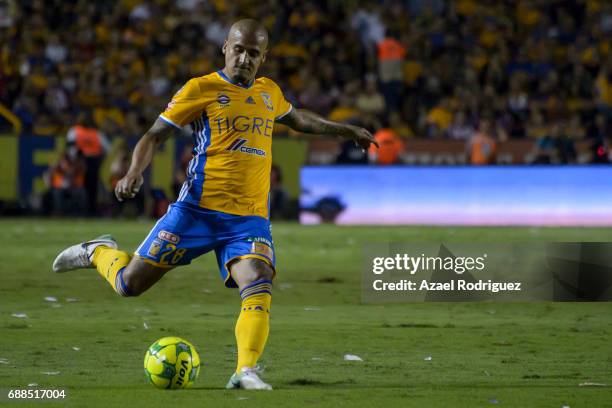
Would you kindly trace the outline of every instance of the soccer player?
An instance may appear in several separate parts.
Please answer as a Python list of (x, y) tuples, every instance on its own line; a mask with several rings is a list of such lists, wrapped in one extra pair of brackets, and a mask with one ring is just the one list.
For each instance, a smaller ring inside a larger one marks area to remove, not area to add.
[(226, 287), (239, 289), (242, 300), (241, 310), (235, 328), (238, 356), (236, 369), (227, 384), (227, 388), (270, 390), (271, 386), (259, 379), (256, 364), (268, 338), (272, 283), (275, 273), (275, 256), (270, 227), (268, 204), (270, 183), (272, 131), (276, 121), (301, 132), (342, 136), (353, 140), (364, 149), (376, 142), (367, 130), (354, 126), (332, 122), (304, 110), (296, 109), (286, 101), (277, 84), (265, 77), (255, 78), (259, 67), (265, 61), (268, 48), (268, 33), (258, 21), (247, 19), (233, 23), (222, 49), (225, 56), (225, 66), (222, 70), (189, 80), (175, 95), (164, 111), (136, 145), (128, 173), (117, 183), (115, 193), (118, 200), (134, 197), (143, 183), (142, 173), (150, 163), (156, 149), (177, 129), (190, 124), (193, 131), (194, 144), (193, 157), (187, 169), (187, 177), (177, 200), (159, 220), (132, 256), (118, 248), (114, 239), (108, 235), (67, 248), (57, 256), (53, 264), (53, 271), (60, 272), (94, 266), (120, 296), (138, 296), (159, 280), (168, 271), (176, 266), (188, 264), (195, 258), (214, 249), (221, 275)]

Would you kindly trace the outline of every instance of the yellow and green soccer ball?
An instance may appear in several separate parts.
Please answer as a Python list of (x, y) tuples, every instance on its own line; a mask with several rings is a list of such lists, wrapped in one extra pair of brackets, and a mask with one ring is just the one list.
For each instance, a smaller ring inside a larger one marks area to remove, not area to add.
[(144, 368), (145, 374), (152, 384), (158, 388), (167, 389), (177, 389), (190, 387), (194, 382), (198, 376), (200, 368), (200, 358), (195, 348), (190, 342), (178, 337), (165, 337), (158, 340), (150, 346), (145, 355), (144, 364)]

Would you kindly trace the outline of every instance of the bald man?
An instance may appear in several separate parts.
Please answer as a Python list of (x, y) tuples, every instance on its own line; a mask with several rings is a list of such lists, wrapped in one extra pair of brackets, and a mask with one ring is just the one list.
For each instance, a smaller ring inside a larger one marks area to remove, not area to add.
[(270, 185), (272, 133), (275, 122), (284, 124), (299, 132), (339, 136), (353, 140), (364, 149), (376, 143), (370, 133), (362, 128), (333, 122), (301, 109), (296, 109), (286, 100), (277, 84), (269, 78), (256, 77), (260, 65), (265, 61), (268, 49), (268, 33), (258, 21), (247, 19), (234, 23), (222, 48), (226, 64), (222, 70), (189, 80), (176, 94), (152, 126), (141, 138), (134, 150), (129, 171), (117, 184), (115, 194), (119, 201), (135, 197), (143, 182), (143, 172), (149, 165), (155, 151), (175, 130), (190, 125), (194, 143), (193, 155), (179, 196), (132, 255), (118, 249), (116, 241), (108, 235), (67, 248), (58, 255), (53, 264), (53, 271), (60, 272), (83, 268), (95, 268), (120, 296), (139, 296), (174, 267), (189, 264), (193, 259), (211, 251), (215, 252), (221, 277), (226, 287), (239, 289), (242, 303), (235, 330), (238, 353), (236, 369), (226, 387), (271, 391), (271, 386), (260, 379), (255, 366), (268, 338), (272, 283), (275, 273), (275, 253), (270, 228), (268, 204)]

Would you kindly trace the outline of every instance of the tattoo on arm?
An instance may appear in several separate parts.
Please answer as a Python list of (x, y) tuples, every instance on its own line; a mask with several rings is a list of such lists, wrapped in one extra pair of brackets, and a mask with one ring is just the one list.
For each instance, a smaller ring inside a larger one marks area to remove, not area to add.
[(305, 133), (321, 134), (343, 136), (349, 136), (350, 134), (349, 126), (344, 124), (339, 123), (328, 120), (312, 112), (302, 109), (293, 109), (292, 111), (282, 118), (278, 120), (279, 123), (284, 124), (297, 131)]

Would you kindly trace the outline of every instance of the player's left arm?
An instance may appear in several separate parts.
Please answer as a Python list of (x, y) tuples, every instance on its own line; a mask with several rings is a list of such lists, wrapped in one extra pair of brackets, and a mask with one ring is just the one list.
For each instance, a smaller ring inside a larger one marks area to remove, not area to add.
[(344, 124), (328, 120), (308, 110), (292, 108), (287, 114), (276, 120), (277, 122), (288, 126), (296, 131), (305, 133), (329, 135), (334, 135), (353, 140), (364, 149), (368, 149), (372, 143), (379, 148), (379, 146), (370, 132), (363, 128), (347, 124)]

